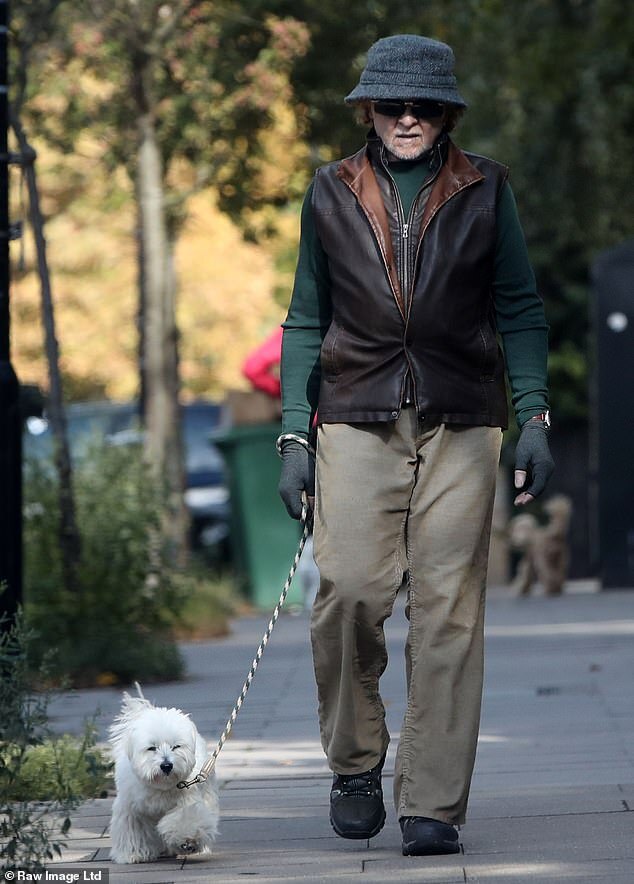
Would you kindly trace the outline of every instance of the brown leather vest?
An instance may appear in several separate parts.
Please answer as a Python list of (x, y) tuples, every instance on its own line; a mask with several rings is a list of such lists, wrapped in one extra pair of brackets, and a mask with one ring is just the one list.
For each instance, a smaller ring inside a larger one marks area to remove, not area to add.
[(444, 159), (430, 191), (416, 199), (405, 226), (396, 189), (380, 156), (380, 142), (376, 138), (354, 156), (318, 169), (313, 190), (313, 208), (317, 232), (329, 261), (333, 318), (321, 348), (320, 422), (360, 422), (396, 420), (401, 410), (407, 377), (419, 416), (450, 423), (507, 427), (508, 420), (504, 378), (504, 360), (496, 338), (492, 289), (496, 235), (496, 204), (509, 170), (492, 160), (460, 151), (447, 137), (442, 143)]

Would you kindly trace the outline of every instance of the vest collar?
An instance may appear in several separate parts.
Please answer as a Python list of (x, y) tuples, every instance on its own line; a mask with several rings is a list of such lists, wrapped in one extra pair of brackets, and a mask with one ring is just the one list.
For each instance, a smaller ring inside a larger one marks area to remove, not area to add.
[[(433, 155), (431, 161), (433, 172), (438, 164), (443, 166), (437, 178), (428, 204), (439, 202), (433, 197), (440, 197), (440, 205), (463, 188), (484, 179), (484, 175), (474, 167), (462, 150), (457, 147), (446, 133), (442, 133), (432, 149)], [(368, 134), (366, 146), (353, 155), (342, 160), (337, 171), (337, 176), (349, 186), (358, 196), (365, 191), (372, 199), (375, 188), (365, 179), (374, 175), (371, 163), (372, 156), (377, 156), (382, 143), (373, 128)], [(376, 186), (376, 194), (380, 199), (380, 194)]]
[[(392, 288), (400, 310), (404, 314), (404, 307), (386, 209), (372, 164), (371, 159), (382, 144), (374, 129), (370, 129), (366, 145), (355, 154), (342, 160), (338, 166), (336, 174), (353, 192), (366, 215), (376, 238), (384, 260)], [(442, 167), (434, 183), (421, 220), (420, 233), (421, 239), (434, 216), (445, 203), (464, 188), (484, 179), (484, 175), (474, 167), (463, 152), (457, 147), (446, 133), (442, 133), (434, 145), (432, 162), (441, 163)]]

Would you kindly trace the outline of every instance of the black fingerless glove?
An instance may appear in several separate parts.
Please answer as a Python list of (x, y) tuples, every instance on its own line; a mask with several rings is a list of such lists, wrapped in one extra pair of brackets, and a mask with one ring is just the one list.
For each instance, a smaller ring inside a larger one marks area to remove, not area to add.
[(529, 419), (523, 426), (515, 451), (515, 470), (527, 471), (527, 479), (521, 492), (530, 494), (535, 497), (542, 493), (554, 469), (554, 462), (550, 453), (546, 426), (542, 421)]
[(287, 440), (282, 443), (281, 449), (282, 465), (278, 490), (289, 514), (294, 519), (300, 520), (302, 510), (302, 492), (305, 491), (308, 497), (314, 497), (315, 475), (314, 456), (301, 443), (291, 440)]

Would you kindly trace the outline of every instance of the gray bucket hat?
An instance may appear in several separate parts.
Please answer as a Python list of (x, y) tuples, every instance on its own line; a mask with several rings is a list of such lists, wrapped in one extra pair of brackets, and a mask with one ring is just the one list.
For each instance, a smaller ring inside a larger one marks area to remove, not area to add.
[(380, 39), (372, 45), (368, 51), (366, 65), (361, 75), (359, 83), (345, 99), (348, 104), (368, 100), (391, 99), (431, 99), (466, 108), (466, 103), (458, 92), (454, 70), (454, 53), (447, 44), (425, 37), (409, 34), (403, 34)]

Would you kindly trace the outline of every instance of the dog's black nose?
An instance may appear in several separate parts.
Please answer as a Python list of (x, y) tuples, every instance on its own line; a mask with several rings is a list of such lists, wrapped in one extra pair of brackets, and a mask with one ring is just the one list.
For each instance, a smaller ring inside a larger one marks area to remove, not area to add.
[(169, 762), (165, 761), (161, 763), (160, 768), (163, 772), (163, 773), (167, 775), (171, 772), (173, 768), (173, 764)]

